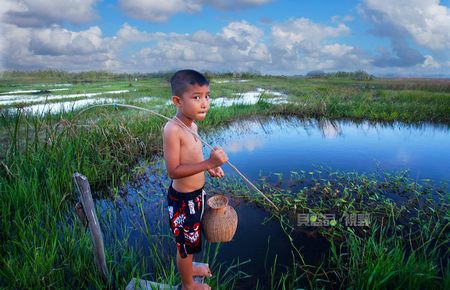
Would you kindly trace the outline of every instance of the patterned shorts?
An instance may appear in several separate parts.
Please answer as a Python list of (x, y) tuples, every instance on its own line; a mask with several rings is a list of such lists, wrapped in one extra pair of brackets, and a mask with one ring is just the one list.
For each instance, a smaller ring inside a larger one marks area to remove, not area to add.
[(171, 230), (175, 237), (176, 244), (181, 257), (184, 258), (189, 254), (199, 253), (201, 250), (201, 221), (203, 213), (204, 199), (205, 192), (204, 192), (203, 188), (187, 193), (178, 192), (173, 188), (171, 183), (169, 188), (167, 197), (168, 203), (169, 222)]

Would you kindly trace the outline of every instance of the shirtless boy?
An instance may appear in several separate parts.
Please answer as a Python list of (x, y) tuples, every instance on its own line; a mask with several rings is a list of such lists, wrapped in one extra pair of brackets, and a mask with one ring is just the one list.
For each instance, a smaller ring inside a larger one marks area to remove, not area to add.
[(201, 141), (188, 131), (184, 126), (197, 133), (197, 126), (194, 121), (200, 121), (205, 118), (210, 106), (210, 100), (209, 83), (203, 75), (193, 70), (182, 70), (175, 73), (171, 79), (172, 101), (177, 108), (177, 112), (174, 118), (164, 126), (163, 141), (164, 157), (168, 175), (172, 180), (167, 196), (170, 226), (175, 238), (177, 249), (177, 267), (181, 277), (182, 289), (210, 289), (209, 285), (194, 283), (193, 276), (211, 276), (210, 268), (202, 266), (194, 267), (192, 263), (193, 259), (193, 254), (201, 252), (201, 220), (204, 208), (204, 193), (205, 176), (203, 172), (207, 171), (213, 177), (223, 177), (224, 173), (220, 166), (229, 159), (221, 147), (216, 147), (208, 159), (204, 160)]

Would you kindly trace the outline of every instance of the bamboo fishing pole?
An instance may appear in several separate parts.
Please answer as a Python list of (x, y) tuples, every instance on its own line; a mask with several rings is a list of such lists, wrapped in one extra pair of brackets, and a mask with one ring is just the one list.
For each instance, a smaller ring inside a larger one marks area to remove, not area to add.
[[(80, 115), (86, 111), (92, 109), (96, 107), (104, 107), (108, 106), (129, 108), (133, 109), (140, 110), (153, 114), (162, 118), (166, 120), (176, 122), (181, 127), (190, 133), (197, 138), (206, 146), (211, 150), (214, 151), (215, 149), (200, 137), (197, 132), (194, 131), (185, 124), (179, 119), (176, 116), (174, 120), (153, 110), (132, 105), (122, 104), (112, 103), (114, 104), (103, 104), (93, 105), (79, 112), (74, 118)], [(225, 162), (253, 189), (260, 194), (279, 212), (279, 208), (261, 191), (242, 173), (229, 161)]]

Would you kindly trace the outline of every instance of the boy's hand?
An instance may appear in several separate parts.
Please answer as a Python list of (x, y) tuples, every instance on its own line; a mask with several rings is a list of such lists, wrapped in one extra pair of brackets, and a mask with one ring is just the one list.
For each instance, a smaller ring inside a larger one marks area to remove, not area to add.
[(209, 161), (211, 164), (213, 169), (214, 168), (218, 167), (229, 160), (226, 154), (221, 147), (214, 147), (214, 150), (211, 151)]
[(224, 172), (221, 167), (215, 167), (217, 168), (208, 169), (208, 173), (209, 173), (211, 177), (215, 177), (222, 178), (224, 176)]

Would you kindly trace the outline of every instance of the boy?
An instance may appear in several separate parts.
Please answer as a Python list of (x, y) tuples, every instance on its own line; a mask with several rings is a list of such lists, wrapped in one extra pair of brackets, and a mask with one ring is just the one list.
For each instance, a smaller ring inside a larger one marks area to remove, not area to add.
[(227, 156), (221, 148), (217, 147), (211, 153), (209, 159), (204, 161), (201, 141), (188, 131), (185, 126), (197, 133), (197, 126), (194, 121), (200, 121), (204, 119), (209, 108), (210, 100), (209, 83), (203, 75), (193, 70), (182, 70), (175, 73), (171, 79), (172, 101), (177, 108), (177, 112), (174, 118), (165, 125), (163, 136), (163, 146), (165, 163), (168, 175), (172, 180), (167, 195), (170, 226), (175, 237), (177, 248), (177, 267), (181, 277), (182, 289), (211, 289), (208, 285), (194, 283), (193, 276), (211, 276), (210, 268), (202, 266), (192, 267), (193, 254), (201, 251), (201, 220), (204, 208), (204, 193), (203, 188), (205, 181), (204, 171), (208, 171), (212, 177), (223, 177), (224, 173), (220, 166), (228, 160)]

